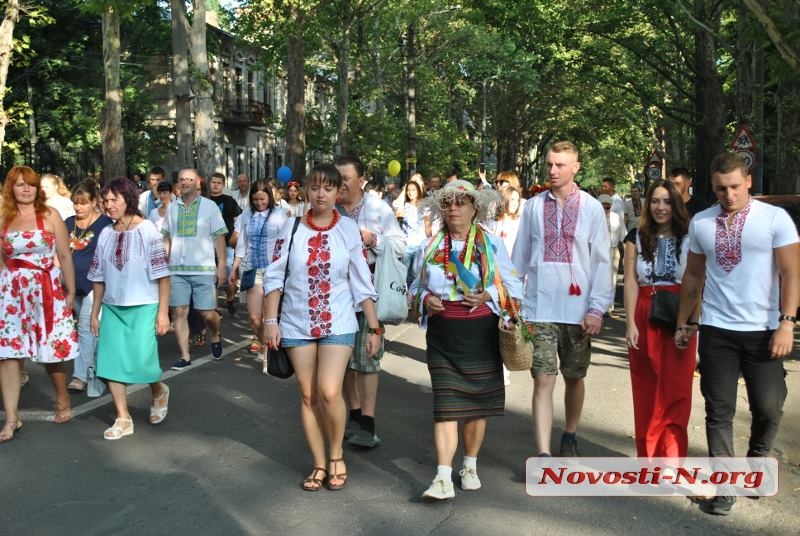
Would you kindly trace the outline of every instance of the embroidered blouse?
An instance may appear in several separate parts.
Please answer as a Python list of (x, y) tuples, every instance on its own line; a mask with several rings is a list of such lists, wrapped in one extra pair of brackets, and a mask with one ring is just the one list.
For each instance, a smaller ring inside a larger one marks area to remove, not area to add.
[(90, 266), (87, 278), (91, 281), (105, 283), (103, 302), (110, 305), (127, 306), (159, 303), (158, 279), (169, 277), (170, 272), (162, 237), (150, 220), (144, 220), (133, 229), (119, 232), (110, 225), (104, 228), (100, 234), (94, 257)]
[(635, 228), (628, 235), (624, 241), (635, 243), (637, 252), (636, 267), (637, 281), (640, 286), (648, 285), (663, 285), (680, 284), (686, 265), (688, 255), (689, 243), (688, 234), (681, 239), (680, 258), (676, 259), (676, 252), (677, 240), (673, 237), (658, 237), (653, 262), (647, 261), (641, 255), (642, 250), (638, 232)]
[(239, 233), (234, 256), (242, 258), (240, 270), (245, 271), (254, 268), (260, 269), (265, 267), (270, 263), (278, 235), (287, 218), (286, 213), (278, 206), (261, 212), (253, 212), (248, 208), (240, 216), (236, 227)]
[[(377, 300), (377, 294), (374, 288), (357, 224), (350, 219), (342, 217), (334, 227), (327, 231), (319, 232), (300, 223), (294, 236), (291, 252), (287, 255), (295, 218), (287, 219), (279, 233), (275, 245), (272, 261), (267, 268), (264, 279), (264, 294), (282, 288), (284, 293), (280, 320), (281, 336), (286, 338), (315, 339), (356, 332), (358, 328), (355, 314), (357, 304), (367, 299)], [(284, 285), (284, 274), (288, 263), (288, 276)]]
[[(419, 274), (411, 285), (409, 295), (415, 297), (419, 294), (418, 310), (422, 327), (427, 323), (427, 313), (423, 303), (426, 296), (432, 294), (446, 301), (462, 301), (466, 297), (456, 279), (448, 277), (443, 262), (445, 258), (445, 241), (440, 241), (430, 261), (426, 262), (425, 253), (438, 237), (434, 235), (423, 245), (423, 252), (416, 261), (415, 273)], [(501, 239), (487, 232), (483, 234), (488, 238), (506, 294), (519, 300), (523, 295), (522, 282)], [(482, 278), (480, 257), (482, 253), (480, 247), (476, 246), (472, 261), (469, 265), (469, 270), (479, 282)], [(500, 313), (499, 294), (496, 286), (492, 284), (484, 289), (491, 295), (491, 301), (486, 303), (495, 315)], [(451, 250), (458, 256), (465, 245), (465, 240), (452, 240)]]

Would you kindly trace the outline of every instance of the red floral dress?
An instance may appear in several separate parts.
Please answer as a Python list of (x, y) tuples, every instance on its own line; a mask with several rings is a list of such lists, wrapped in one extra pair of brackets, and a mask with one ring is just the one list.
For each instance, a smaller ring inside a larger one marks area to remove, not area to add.
[(3, 229), (0, 244), (2, 248), (4, 266), (0, 273), (0, 359), (21, 359), (28, 358), (41, 363), (55, 363), (74, 359), (78, 350), (77, 337), (72, 312), (66, 305), (60, 279), (60, 270), (54, 266), (55, 250), (55, 238), (53, 234), (45, 230), (42, 218), (37, 216), (37, 229), (26, 231), (8, 231)]

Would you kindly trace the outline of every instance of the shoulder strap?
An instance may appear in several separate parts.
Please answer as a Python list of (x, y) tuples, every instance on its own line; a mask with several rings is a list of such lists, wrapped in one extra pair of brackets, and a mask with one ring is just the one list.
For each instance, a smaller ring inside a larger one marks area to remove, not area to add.
[(283, 284), (284, 290), (281, 294), (278, 307), (278, 317), (280, 317), (283, 301), (285, 294), (285, 286), (286, 280), (288, 276), (289, 270), (289, 258), (291, 251), (295, 234), (299, 226), (301, 217), (295, 217), (295, 219), (290, 237), (290, 242), (287, 251), (287, 259), (285, 268)]
[[(41, 214), (37, 212), (36, 215), (36, 219), (37, 229), (43, 231), (45, 230), (44, 221)], [(50, 210), (54, 210), (56, 209), (52, 209)]]

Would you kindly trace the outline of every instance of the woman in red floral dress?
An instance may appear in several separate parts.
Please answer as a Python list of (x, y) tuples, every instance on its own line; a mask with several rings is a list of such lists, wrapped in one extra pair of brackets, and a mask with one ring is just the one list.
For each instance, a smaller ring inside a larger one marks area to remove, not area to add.
[[(0, 432), (0, 442), (11, 441), (22, 426), (18, 412), (20, 388), (18, 360), (28, 358), (45, 366), (56, 391), (56, 407), (53, 422), (64, 423), (72, 419), (66, 381), (67, 373), (65, 363), (75, 357), (77, 349), (77, 339), (72, 312), (75, 290), (74, 272), (66, 227), (58, 212), (45, 206), (39, 175), (27, 166), (14, 166), (7, 174), (3, 190), (3, 203), (0, 212), (0, 246), (2, 265), (0, 272), (0, 382), (6, 421)], [(54, 264), (57, 256), (60, 269)]]

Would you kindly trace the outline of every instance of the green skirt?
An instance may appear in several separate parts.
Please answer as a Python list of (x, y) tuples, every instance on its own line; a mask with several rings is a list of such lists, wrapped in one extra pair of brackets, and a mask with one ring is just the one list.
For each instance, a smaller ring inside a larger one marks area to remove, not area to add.
[(160, 380), (162, 372), (160, 366), (155, 328), (158, 304), (151, 304), (131, 306), (118, 306), (103, 304), (97, 349), (97, 377), (116, 382), (130, 384), (154, 383)]

